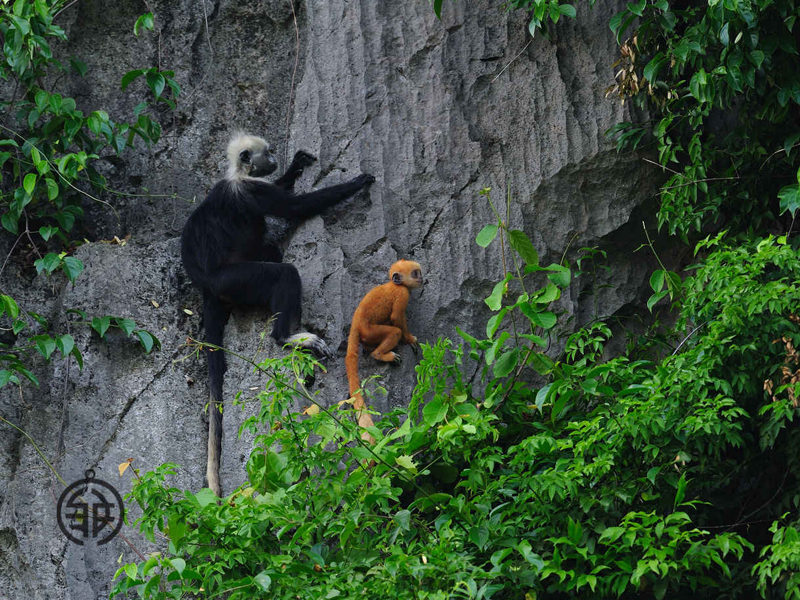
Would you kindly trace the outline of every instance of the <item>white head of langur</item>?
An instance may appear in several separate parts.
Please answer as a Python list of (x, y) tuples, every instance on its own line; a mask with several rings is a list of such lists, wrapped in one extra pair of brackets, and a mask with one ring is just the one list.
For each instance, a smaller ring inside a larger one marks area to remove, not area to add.
[(260, 137), (236, 133), (229, 143), (227, 153), (229, 163), (227, 177), (230, 181), (239, 181), (245, 177), (261, 178), (273, 173), (277, 167), (277, 161), (272, 153), (270, 144)]

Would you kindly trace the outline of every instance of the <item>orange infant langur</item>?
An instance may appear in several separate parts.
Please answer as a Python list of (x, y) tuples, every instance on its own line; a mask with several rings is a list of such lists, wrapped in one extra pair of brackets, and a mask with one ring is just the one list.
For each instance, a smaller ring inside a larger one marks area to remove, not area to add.
[[(400, 260), (392, 265), (389, 272), (389, 282), (375, 287), (365, 295), (354, 313), (347, 346), (346, 367), (350, 393), (353, 398), (353, 407), (359, 411), (359, 425), (365, 429), (374, 425), (371, 416), (366, 412), (362, 395), (354, 392), (360, 388), (358, 372), (359, 342), (376, 348), (370, 355), (378, 361), (400, 363), (402, 358), (392, 350), (402, 341), (411, 345), (416, 350), (417, 338), (408, 331), (406, 312), (411, 290), (423, 285), (421, 266), (416, 261)], [(361, 436), (363, 440), (375, 443), (374, 438), (365, 430)]]

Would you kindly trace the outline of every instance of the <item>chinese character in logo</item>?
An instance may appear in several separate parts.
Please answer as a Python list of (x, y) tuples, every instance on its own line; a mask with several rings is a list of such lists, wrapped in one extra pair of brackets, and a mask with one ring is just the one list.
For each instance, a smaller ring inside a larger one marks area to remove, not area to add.
[(120, 494), (109, 484), (96, 478), (93, 470), (89, 469), (85, 473), (85, 479), (74, 482), (65, 489), (58, 501), (57, 514), (59, 526), (68, 539), (79, 545), (83, 545), (86, 538), (97, 539), (100, 535), (98, 546), (107, 543), (120, 531), (123, 522), (124, 506)]

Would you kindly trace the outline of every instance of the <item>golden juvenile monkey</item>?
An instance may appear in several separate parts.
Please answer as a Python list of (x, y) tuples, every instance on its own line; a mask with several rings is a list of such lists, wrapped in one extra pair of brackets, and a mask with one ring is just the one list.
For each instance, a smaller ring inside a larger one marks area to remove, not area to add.
[[(406, 312), (411, 290), (423, 285), (421, 266), (415, 261), (401, 260), (392, 265), (389, 272), (389, 282), (375, 287), (364, 296), (354, 313), (348, 340), (346, 359), (346, 368), (350, 393), (353, 398), (353, 407), (359, 411), (359, 425), (365, 429), (374, 425), (372, 418), (364, 409), (363, 395), (353, 393), (361, 387), (358, 372), (359, 342), (371, 346), (378, 346), (370, 355), (378, 361), (400, 363), (401, 359), (399, 355), (392, 351), (401, 340), (416, 348), (417, 338), (408, 331)], [(365, 430), (361, 436), (363, 440), (375, 443), (374, 438)]]

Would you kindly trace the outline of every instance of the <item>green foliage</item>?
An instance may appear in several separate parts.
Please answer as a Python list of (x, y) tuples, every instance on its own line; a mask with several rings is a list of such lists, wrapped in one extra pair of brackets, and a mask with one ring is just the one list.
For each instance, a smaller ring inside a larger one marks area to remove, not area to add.
[[(460, 331), (464, 347), (444, 338), (425, 346), (409, 408), (387, 414), (370, 431), (377, 441), (375, 447), (364, 445), (347, 402), (326, 410), (301, 384), (315, 368), (315, 360), (300, 352), (257, 365), (268, 381), (242, 428), (255, 436), (254, 450), (247, 463), (248, 482), (219, 504), (209, 490), (182, 492), (168, 483), (177, 466), (165, 465), (138, 477), (130, 497), (143, 510), (136, 524), (149, 540), (164, 539), (164, 551), (119, 569), (112, 597), (129, 594), (148, 599), (175, 598), (190, 594), (206, 597), (293, 599), (298, 597), (489, 598), (609, 597), (732, 598), (797, 594), (797, 523), (767, 526), (798, 507), (800, 448), (790, 428), (795, 415), (794, 384), (780, 383), (786, 368), (798, 369), (794, 344), (799, 343), (800, 267), (796, 248), (783, 237), (730, 246), (722, 233), (697, 245), (707, 256), (682, 283), (679, 329), (693, 332), (673, 351), (656, 360), (638, 359), (635, 351), (609, 360), (605, 355), (611, 329), (601, 319), (570, 335), (556, 360), (542, 351), (557, 338), (558, 314), (552, 305), (571, 284), (574, 271), (563, 265), (539, 266), (528, 237), (499, 219), (477, 236), (480, 245), (503, 244), (507, 270), (486, 300), (493, 313), (484, 336)], [(652, 288), (661, 292), (671, 276), (662, 271), (653, 276)], [(584, 248), (582, 264), (601, 253)], [(297, 401), (313, 405), (300, 412)]]
[[(130, 497), (143, 511), (136, 524), (149, 539), (163, 538), (164, 551), (119, 569), (112, 597), (126, 594), (148, 599), (193, 596), (278, 599), (354, 597), (507, 599), (566, 598), (800, 598), (797, 511), (800, 505), (800, 443), (791, 428), (800, 406), (800, 300), (798, 244), (788, 236), (740, 234), (794, 216), (798, 207), (798, 79), (794, 0), (720, 0), (691, 4), (632, 2), (609, 24), (623, 50), (615, 93), (647, 106), (658, 117), (654, 127), (626, 123), (614, 128), (620, 149), (655, 143), (659, 161), (671, 174), (662, 192), (659, 225), (686, 238), (726, 215), (731, 232), (707, 237), (697, 245), (698, 262), (684, 279), (663, 265), (651, 275), (649, 308), (668, 295), (679, 312), (676, 328), (662, 337), (681, 341), (668, 349), (639, 348), (635, 339), (619, 357), (608, 356), (611, 327), (600, 319), (566, 336), (557, 303), (575, 276), (594, 272), (602, 251), (584, 248), (576, 271), (566, 264), (542, 265), (528, 237), (504, 221), (485, 190), (496, 219), (476, 236), (479, 247), (502, 244), (503, 270), (485, 302), (491, 313), (484, 333), (460, 331), (464, 346), (445, 339), (424, 347), (409, 408), (392, 411), (370, 430), (377, 445), (365, 446), (346, 403), (324, 410), (300, 383), (315, 368), (311, 358), (298, 353), (258, 365), (269, 380), (244, 428), (256, 437), (244, 486), (219, 503), (207, 489), (194, 494), (169, 486), (176, 467), (167, 464), (138, 478)], [(555, 1), (511, 0), (507, 6), (531, 11), (531, 32), (576, 11)], [(565, 339), (563, 352), (551, 351), (554, 342)], [(434, 0), (434, 12), (440, 17), (442, 2)], [(300, 413), (297, 401), (314, 404)]]
[(664, 0), (651, 3), (631, 3), (609, 23), (622, 47), (622, 56), (617, 65), (617, 83), (608, 91), (636, 101), (657, 116), (652, 129), (644, 125), (619, 124), (608, 132), (617, 139), (619, 148), (636, 148), (648, 132), (653, 138), (660, 162), (668, 176), (662, 190), (659, 224), (684, 238), (723, 217), (733, 231), (766, 225), (788, 211), (794, 217), (800, 202), (797, 195), (800, 158), (797, 148), (800, 137), (796, 116), (800, 100), (800, 75), (795, 24), (800, 9), (794, 0), (714, 0), (706, 4), (672, 5)]
[[(158, 123), (145, 113), (150, 103), (144, 101), (134, 110), (134, 123), (114, 122), (104, 110), (95, 110), (87, 115), (79, 109), (75, 100), (60, 93), (55, 87), (68, 72), (83, 78), (89, 69), (84, 62), (72, 56), (67, 65), (57, 58), (54, 48), (67, 40), (64, 30), (54, 22), (60, 11), (68, 5), (64, 0), (18, 0), (0, 5), (0, 32), (4, 40), (0, 76), (15, 93), (0, 102), (8, 126), (0, 124), (0, 222), (5, 230), (20, 237), (27, 236), (39, 258), (33, 262), (36, 272), (50, 277), (62, 272), (73, 285), (84, 270), (83, 262), (70, 254), (76, 244), (67, 238), (83, 214), (81, 201), (84, 196), (95, 199), (85, 189), (105, 189), (105, 180), (93, 166), (93, 161), (103, 155), (120, 154), (139, 137), (147, 144), (156, 143), (162, 134)], [(14, 336), (0, 344), (0, 387), (10, 383), (19, 385), (22, 377), (37, 386), (38, 382), (26, 362), (37, 353), (49, 362), (56, 355), (74, 358), (80, 369), (84, 366), (83, 357), (69, 332), (52, 332), (46, 319), (34, 312), (21, 309), (13, 298), (3, 293), (0, 314), (5, 329)], [(156, 102), (164, 102), (172, 108), (180, 91), (170, 72), (151, 69), (130, 72), (123, 77), (123, 87), (143, 74)], [(160, 346), (160, 341), (150, 332), (138, 328), (132, 320), (115, 317), (103, 317), (90, 322), (102, 339), (111, 323), (129, 336), (133, 334), (147, 353)], [(138, 18), (134, 30), (154, 28), (152, 13)], [(89, 325), (89, 319), (83, 311), (71, 310), (66, 313), (79, 315), (82, 321), (69, 321), (71, 326)]]
[[(133, 145), (137, 135), (147, 144), (158, 142), (161, 132), (159, 124), (144, 112), (150, 106), (146, 101), (136, 107), (132, 123), (116, 122), (103, 110), (95, 110), (87, 115), (77, 107), (76, 101), (47, 86), (46, 82), (60, 82), (58, 75), (73, 71), (82, 78), (89, 67), (74, 57), (68, 66), (55, 57), (51, 45), (66, 41), (65, 31), (54, 22), (55, 17), (66, 4), (64, 0), (39, 0), (32, 2), (18, 1), (0, 6), (0, 33), (4, 37), (3, 58), (0, 62), (0, 77), (14, 82), (17, 91), (11, 98), (0, 101), (0, 110), (12, 117), (16, 127), (3, 127), (0, 142), (0, 187), (2, 191), (0, 224), (11, 233), (19, 235), (21, 226), (27, 231), (38, 231), (44, 243), (56, 239), (66, 243), (75, 223), (83, 214), (81, 203), (83, 185), (87, 184), (96, 189), (105, 189), (105, 179), (93, 166), (92, 162), (101, 155), (112, 153), (118, 155)], [(172, 108), (180, 91), (171, 72), (152, 68), (132, 71), (123, 76), (123, 88), (143, 74), (156, 103), (164, 102)], [(152, 14), (140, 17), (134, 28), (153, 28)]]

